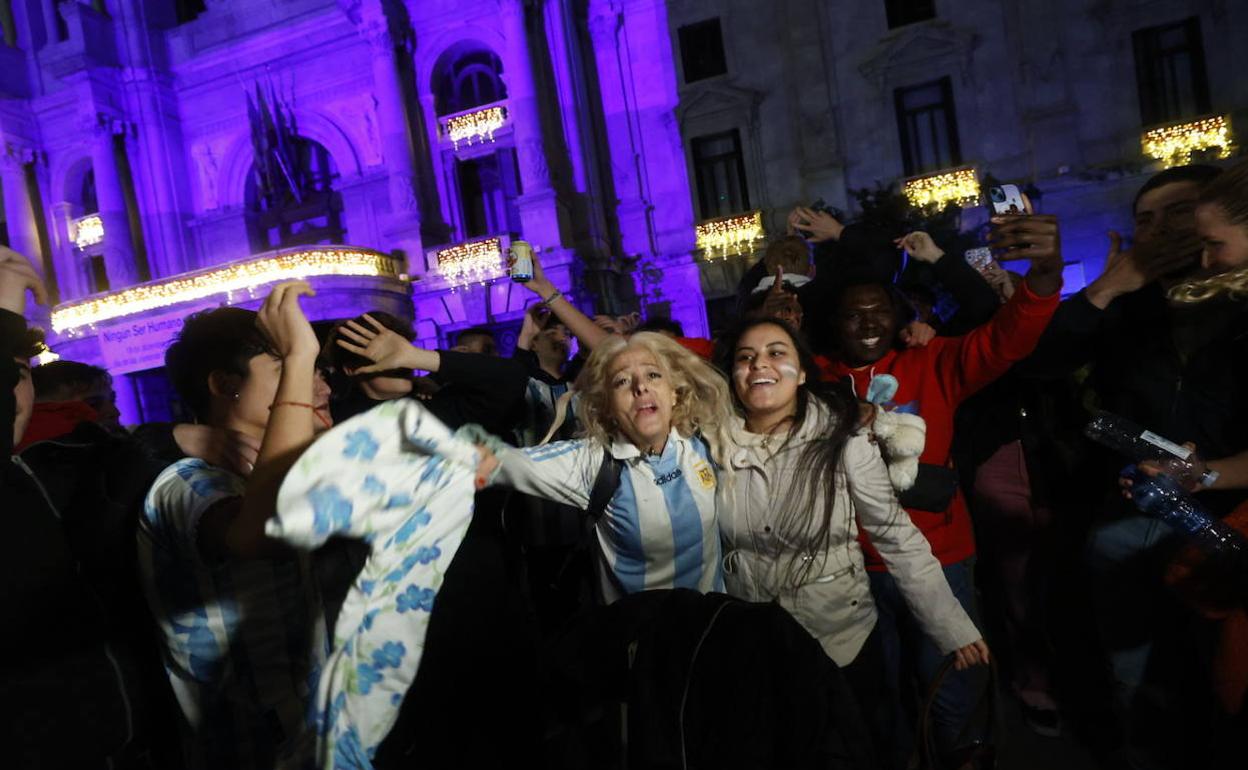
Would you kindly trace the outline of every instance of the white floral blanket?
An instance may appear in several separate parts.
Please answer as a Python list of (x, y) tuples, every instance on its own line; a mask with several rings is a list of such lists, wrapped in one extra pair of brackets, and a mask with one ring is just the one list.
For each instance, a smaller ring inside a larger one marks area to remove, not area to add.
[(302, 549), (314, 549), (336, 534), (369, 542), (371, 554), (344, 602), (333, 633), (333, 648), (323, 667), (313, 674), (309, 721), (317, 740), (316, 763), (327, 770), (371, 768), (374, 752), (396, 720), (403, 697), (415, 678), (435, 597), (446, 570), (462, 540), (472, 514), (477, 448), (454, 435), (416, 401), (405, 399), (385, 403), (338, 426), (323, 436), (299, 459), (280, 488), (277, 516), (267, 523), (268, 534)]

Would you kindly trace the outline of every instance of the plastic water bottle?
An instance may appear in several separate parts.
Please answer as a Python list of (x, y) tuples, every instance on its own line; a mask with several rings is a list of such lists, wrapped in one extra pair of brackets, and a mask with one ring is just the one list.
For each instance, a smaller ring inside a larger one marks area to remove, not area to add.
[(1248, 572), (1248, 541), (1235, 529), (1208, 513), (1200, 503), (1183, 489), (1175, 480), (1164, 475), (1150, 476), (1132, 465), (1125, 468), (1121, 475), (1133, 482), (1128, 492), (1136, 506), (1143, 512), (1162, 521), (1192, 538), (1201, 549), (1224, 560), (1226, 564)]
[(1149, 460), (1155, 462), (1162, 472), (1176, 479), (1185, 487), (1193, 488), (1201, 482), (1197, 469), (1199, 458), (1189, 449), (1143, 428), (1127, 419), (1108, 412), (1100, 412), (1088, 423), (1084, 431), (1086, 436), (1096, 442), (1125, 456), (1134, 462)]

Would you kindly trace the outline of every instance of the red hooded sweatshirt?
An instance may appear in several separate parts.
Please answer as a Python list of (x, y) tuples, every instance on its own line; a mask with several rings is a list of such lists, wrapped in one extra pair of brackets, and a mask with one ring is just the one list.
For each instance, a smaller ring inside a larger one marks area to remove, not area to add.
[[(938, 337), (924, 347), (890, 351), (874, 364), (854, 370), (840, 361), (831, 361), (823, 373), (825, 380), (848, 380), (858, 397), (865, 398), (872, 376), (889, 373), (899, 381), (896, 395), (884, 408), (918, 414), (927, 422), (926, 444), (919, 462), (952, 467), (950, 454), (955, 410), (964, 399), (1007, 372), (1011, 365), (1031, 354), (1060, 301), (1060, 292), (1046, 298), (1035, 295), (1024, 281), (990, 321), (961, 337)], [(976, 551), (967, 505), (959, 488), (946, 511), (907, 510), (913, 522), (926, 536), (936, 557), (945, 566), (968, 559)], [(870, 543), (860, 536), (868, 570), (883, 571), (885, 566)]]
[(56, 438), (72, 432), (79, 423), (98, 420), (97, 411), (83, 401), (57, 401), (34, 403), (30, 421), (21, 440), (13, 449), (16, 453), (37, 442)]

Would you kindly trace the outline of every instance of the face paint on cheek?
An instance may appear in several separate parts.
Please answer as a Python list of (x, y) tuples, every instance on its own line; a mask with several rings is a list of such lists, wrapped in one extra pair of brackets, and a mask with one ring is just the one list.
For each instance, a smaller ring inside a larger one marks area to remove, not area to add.
[(796, 380), (799, 379), (800, 374), (798, 369), (791, 364), (780, 364), (777, 368), (780, 373), (783, 377)]
[(733, 373), (733, 380), (743, 388), (747, 386), (750, 372), (750, 366), (747, 364), (742, 364), (734, 368)]

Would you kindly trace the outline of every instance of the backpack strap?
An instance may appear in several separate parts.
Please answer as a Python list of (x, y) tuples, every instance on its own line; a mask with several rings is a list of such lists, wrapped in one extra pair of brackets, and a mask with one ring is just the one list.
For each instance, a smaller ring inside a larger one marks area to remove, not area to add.
[(594, 526), (600, 520), (613, 496), (618, 489), (624, 465), (623, 461), (616, 458), (612, 455), (608, 447), (604, 447), (602, 460), (591, 491), (588, 504), (585, 510)]
[[(589, 564), (596, 564), (601, 557), (594, 540), (594, 530), (618, 488), (625, 463), (611, 455), (609, 447), (604, 447), (602, 459), (591, 490), (589, 500), (585, 509), (586, 517), (582, 524), (581, 534), (577, 544), (568, 554), (556, 575), (554, 585), (563, 584), (567, 572), (578, 555), (590, 554)], [(594, 603), (600, 605), (604, 603), (597, 577), (592, 568), (589, 575), (590, 592)]]

